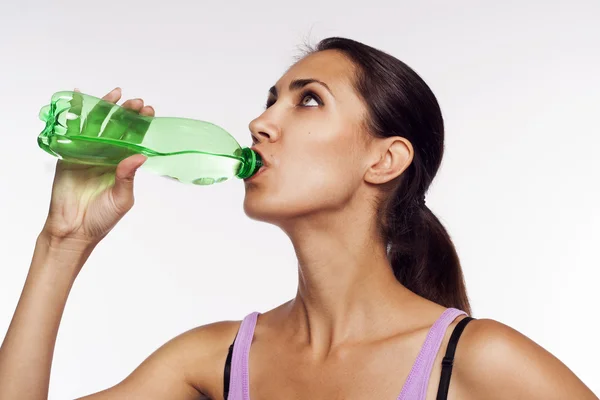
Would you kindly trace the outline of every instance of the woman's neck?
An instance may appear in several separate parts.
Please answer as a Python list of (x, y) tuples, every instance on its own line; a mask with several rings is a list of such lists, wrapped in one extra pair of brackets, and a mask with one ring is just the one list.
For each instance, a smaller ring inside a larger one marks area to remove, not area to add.
[(286, 321), (294, 331), (294, 336), (309, 345), (313, 354), (317, 357), (325, 357), (337, 345), (357, 342), (366, 337), (383, 337), (393, 328), (392, 320), (398, 318), (397, 310), (410, 300), (414, 300), (415, 295), (397, 281), (386, 255), (386, 245), (376, 240), (378, 236), (374, 229), (368, 228), (368, 224), (361, 224), (356, 220), (351, 223), (332, 223), (322, 224), (328, 228), (321, 230), (308, 225), (308, 221), (303, 222), (304, 230), (298, 227), (290, 234), (298, 260), (298, 289), (296, 298), (286, 306)]

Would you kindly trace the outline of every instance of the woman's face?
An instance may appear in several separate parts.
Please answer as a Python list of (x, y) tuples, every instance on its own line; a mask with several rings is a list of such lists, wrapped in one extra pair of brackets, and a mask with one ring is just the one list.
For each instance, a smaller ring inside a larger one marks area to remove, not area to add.
[(245, 213), (251, 218), (275, 223), (288, 219), (326, 211), (334, 211), (342, 208), (348, 203), (359, 186), (368, 165), (364, 157), (369, 136), (362, 128), (367, 110), (353, 88), (353, 64), (339, 52), (330, 50), (313, 54), (299, 61), (279, 80), (269, 93), (266, 110), (249, 124), (254, 146), (263, 156), (268, 165), (262, 173), (245, 182), (246, 194), (244, 205)]

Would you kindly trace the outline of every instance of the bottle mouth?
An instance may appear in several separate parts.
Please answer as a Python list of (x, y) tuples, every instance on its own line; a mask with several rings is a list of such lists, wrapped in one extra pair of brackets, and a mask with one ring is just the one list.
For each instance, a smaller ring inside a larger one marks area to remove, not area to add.
[(264, 164), (260, 154), (253, 150), (248, 147), (241, 149), (242, 165), (236, 176), (241, 179), (245, 179), (250, 177), (257, 173), (258, 171)]

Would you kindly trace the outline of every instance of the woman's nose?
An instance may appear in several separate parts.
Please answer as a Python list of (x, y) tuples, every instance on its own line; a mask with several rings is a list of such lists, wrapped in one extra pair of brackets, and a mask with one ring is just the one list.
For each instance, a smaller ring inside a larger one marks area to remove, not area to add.
[(271, 121), (263, 115), (251, 121), (249, 125), (249, 128), (253, 136), (260, 142), (268, 141), (273, 142), (277, 140), (279, 136), (279, 129), (277, 125)]

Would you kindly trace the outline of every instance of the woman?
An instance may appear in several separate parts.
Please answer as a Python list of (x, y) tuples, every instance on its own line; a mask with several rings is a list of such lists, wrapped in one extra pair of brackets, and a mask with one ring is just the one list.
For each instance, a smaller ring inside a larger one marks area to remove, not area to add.
[[(249, 124), (255, 147), (268, 165), (260, 175), (246, 181), (245, 211), (248, 217), (278, 225), (292, 240), (298, 259), (298, 290), (294, 299), (264, 314), (251, 313), (242, 321), (225, 321), (195, 328), (169, 341), (144, 361), (133, 373), (117, 385), (84, 399), (341, 399), (596, 399), (592, 392), (559, 360), (517, 331), (494, 320), (472, 318), (458, 258), (447, 232), (424, 203), (424, 196), (439, 167), (443, 151), (443, 121), (437, 101), (427, 85), (404, 63), (380, 51), (349, 39), (327, 38), (289, 69), (270, 91), (265, 112)], [(39, 236), (22, 296), (0, 352), (0, 399), (46, 399), (53, 350), (61, 316), (72, 284), (96, 245), (133, 205), (133, 176), (146, 158), (137, 154), (121, 162), (115, 170), (69, 165), (58, 161), (48, 219)], [(140, 99), (124, 101), (123, 106), (148, 116), (155, 112)], [(103, 98), (117, 103), (121, 96), (118, 87)]]

